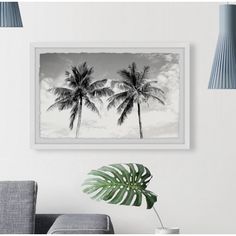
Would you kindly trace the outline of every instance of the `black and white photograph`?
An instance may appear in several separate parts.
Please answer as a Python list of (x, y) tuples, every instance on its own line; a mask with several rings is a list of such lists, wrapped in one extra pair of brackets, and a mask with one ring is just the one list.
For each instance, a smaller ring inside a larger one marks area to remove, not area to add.
[(55, 49), (47, 50), (39, 50), (37, 55), (36, 94), (36, 101), (37, 124), (37, 135), (40, 140), (50, 143), (88, 143), (92, 142), (105, 143), (164, 143), (168, 142), (178, 143), (184, 136), (183, 111), (183, 93), (184, 75), (183, 71), (184, 65), (183, 50), (179, 49), (157, 48), (151, 49), (126, 49), (120, 50), (96, 48), (96, 50), (79, 48), (80, 49), (60, 50)]

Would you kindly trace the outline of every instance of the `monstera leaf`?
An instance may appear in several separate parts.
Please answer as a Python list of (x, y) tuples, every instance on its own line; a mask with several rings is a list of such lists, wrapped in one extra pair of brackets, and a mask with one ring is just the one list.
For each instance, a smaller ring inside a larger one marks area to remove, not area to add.
[(98, 200), (102, 200), (108, 203), (113, 204), (140, 206), (142, 203), (143, 196), (146, 200), (147, 208), (148, 209), (152, 208), (154, 204), (157, 200), (157, 196), (153, 193), (146, 189), (148, 184), (152, 177), (152, 176), (148, 168), (140, 164), (127, 163), (129, 164), (114, 164), (107, 166), (102, 167), (97, 170), (93, 170), (89, 172), (90, 177), (83, 183), (84, 188), (83, 192), (90, 194), (92, 199)]

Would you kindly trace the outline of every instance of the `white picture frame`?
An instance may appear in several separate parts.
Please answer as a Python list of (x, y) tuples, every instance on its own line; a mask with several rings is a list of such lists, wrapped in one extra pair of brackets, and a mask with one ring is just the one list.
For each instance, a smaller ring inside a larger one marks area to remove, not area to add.
[[(190, 70), (189, 66), (190, 54), (190, 47), (188, 43), (74, 43), (68, 42), (70, 43), (32, 43), (30, 51), (31, 55), (30, 67), (31, 99), (30, 136), (31, 148), (36, 149), (154, 149), (190, 149)], [(181, 78), (180, 95), (180, 121), (179, 121), (181, 137), (173, 139), (162, 139), (154, 142), (153, 140), (141, 140), (136, 139), (131, 142), (122, 139), (118, 142), (115, 140), (100, 139), (72, 140), (72, 142), (68, 141), (49, 139), (40, 137), (39, 127), (40, 111), (39, 70), (39, 55), (42, 53), (50, 53), (54, 52), (56, 53), (85, 52), (90, 52), (143, 52), (162, 53), (178, 52), (180, 53), (181, 61), (180, 80)]]

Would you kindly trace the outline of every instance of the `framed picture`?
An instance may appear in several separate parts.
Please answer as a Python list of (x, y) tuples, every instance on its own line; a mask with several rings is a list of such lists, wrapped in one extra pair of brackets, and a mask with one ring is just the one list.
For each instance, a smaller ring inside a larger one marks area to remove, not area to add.
[(185, 43), (66, 43), (32, 43), (31, 48), (31, 124), (31, 144), (33, 148), (40, 149), (189, 149), (190, 138), (189, 99), (189, 45)]

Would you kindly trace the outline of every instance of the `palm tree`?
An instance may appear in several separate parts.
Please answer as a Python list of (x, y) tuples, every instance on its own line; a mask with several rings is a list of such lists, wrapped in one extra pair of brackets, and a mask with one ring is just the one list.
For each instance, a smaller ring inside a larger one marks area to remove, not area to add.
[(149, 66), (144, 67), (143, 71), (138, 71), (135, 61), (127, 69), (123, 69), (117, 72), (123, 80), (117, 81), (112, 81), (112, 86), (116, 86), (121, 92), (115, 94), (108, 98), (109, 103), (107, 109), (109, 109), (118, 105), (117, 110), (118, 113), (121, 114), (118, 120), (118, 125), (122, 125), (124, 121), (127, 117), (132, 111), (134, 104), (137, 104), (138, 118), (140, 138), (143, 139), (143, 134), (141, 116), (141, 108), (140, 106), (142, 102), (146, 102), (150, 99), (153, 99), (164, 105), (164, 92), (159, 88), (153, 85), (158, 82), (153, 80), (148, 79)]
[(71, 67), (71, 72), (67, 71), (65, 73), (66, 76), (65, 80), (67, 87), (56, 87), (48, 90), (57, 96), (54, 103), (47, 109), (50, 110), (56, 108), (60, 111), (67, 109), (71, 109), (70, 122), (69, 127), (72, 131), (76, 117), (78, 117), (77, 122), (76, 137), (79, 137), (79, 132), (81, 124), (83, 106), (85, 106), (92, 111), (99, 115), (99, 111), (92, 99), (97, 98), (101, 103), (102, 101), (99, 97), (105, 96), (109, 96), (113, 95), (113, 91), (109, 87), (105, 87), (106, 82), (107, 84), (107, 79), (100, 80), (93, 82), (91, 76), (93, 72), (93, 67), (88, 67), (86, 61), (77, 67), (75, 66)]

